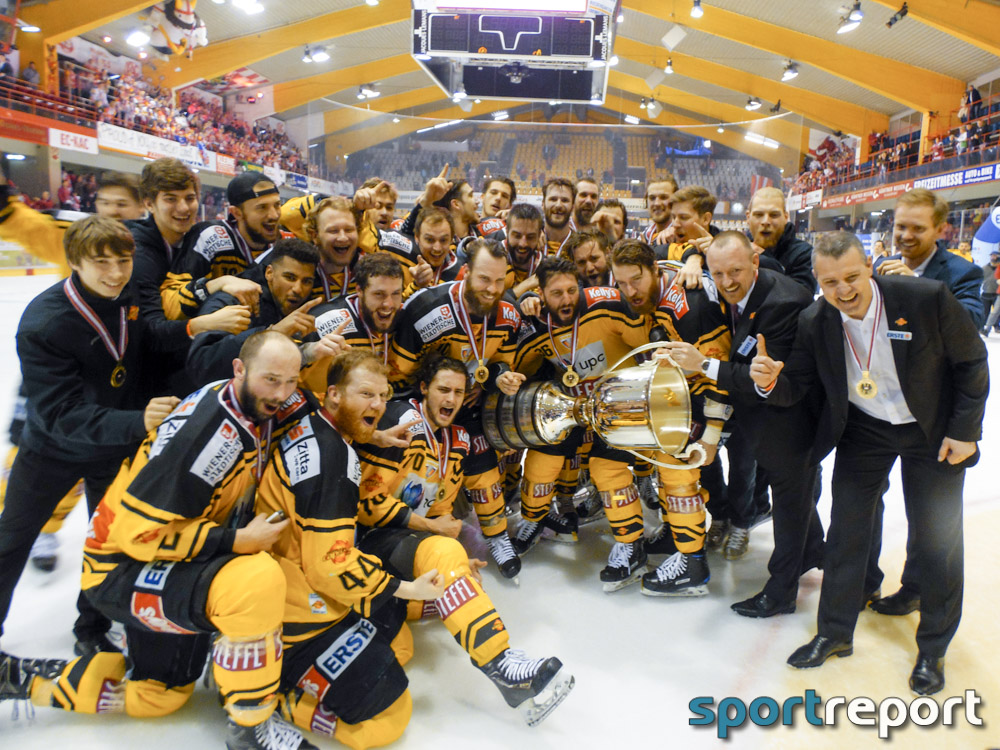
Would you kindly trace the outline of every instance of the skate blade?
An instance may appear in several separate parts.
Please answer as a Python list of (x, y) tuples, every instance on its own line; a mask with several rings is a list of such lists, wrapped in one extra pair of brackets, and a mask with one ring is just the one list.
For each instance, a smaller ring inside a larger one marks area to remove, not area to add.
[(581, 516), (579, 519), (579, 525), (584, 526), (591, 525), (599, 522), (600, 521), (605, 520), (605, 516), (603, 514), (599, 514), (594, 516)]
[(646, 565), (634, 571), (632, 575), (622, 581), (608, 582), (603, 582), (603, 591), (606, 593), (612, 593), (640, 581), (642, 576), (646, 571)]
[(573, 533), (571, 534), (553, 534), (550, 536), (542, 536), (547, 541), (565, 544), (575, 544), (579, 542), (579, 537), (577, 533)]
[(694, 587), (686, 588), (671, 592), (661, 592), (648, 589), (644, 586), (640, 589), (643, 595), (655, 597), (670, 597), (677, 598), (707, 596), (709, 592), (707, 584)]
[(517, 707), (528, 726), (533, 727), (538, 725), (546, 718), (564, 701), (575, 685), (575, 677), (561, 668), (539, 694), (525, 701)]

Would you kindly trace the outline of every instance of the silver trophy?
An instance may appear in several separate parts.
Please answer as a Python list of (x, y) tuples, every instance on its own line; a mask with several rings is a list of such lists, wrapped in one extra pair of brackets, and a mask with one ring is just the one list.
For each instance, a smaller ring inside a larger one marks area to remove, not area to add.
[[(563, 393), (554, 382), (533, 382), (511, 396), (494, 392), (485, 399), (482, 415), (484, 434), (492, 446), (502, 452), (555, 445), (563, 442), (575, 427), (589, 427), (611, 447), (618, 448), (665, 468), (686, 469), (700, 467), (705, 459), (704, 449), (696, 443), (687, 446), (691, 428), (691, 402), (686, 378), (682, 369), (667, 357), (658, 357), (636, 366), (617, 369), (637, 353), (661, 347), (659, 342), (635, 348), (608, 370), (595, 384), (590, 396), (573, 397)], [(680, 465), (664, 463), (637, 450), (666, 453), (682, 461)]]

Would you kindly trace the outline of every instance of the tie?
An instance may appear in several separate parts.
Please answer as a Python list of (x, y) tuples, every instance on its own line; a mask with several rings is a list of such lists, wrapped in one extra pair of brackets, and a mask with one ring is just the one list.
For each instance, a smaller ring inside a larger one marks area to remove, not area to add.
[(731, 305), (730, 308), (731, 325), (732, 333), (735, 335), (738, 324), (740, 320), (741, 315), (739, 310), (738, 305)]

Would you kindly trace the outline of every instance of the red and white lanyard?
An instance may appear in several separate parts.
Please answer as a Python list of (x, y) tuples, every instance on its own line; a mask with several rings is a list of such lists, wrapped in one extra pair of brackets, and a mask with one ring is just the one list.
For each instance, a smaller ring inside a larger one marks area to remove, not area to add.
[(564, 360), (557, 350), (552, 331), (552, 325), (551, 314), (547, 313), (547, 321), (548, 335), (552, 346), (554, 355), (559, 363), (568, 370), (574, 370), (580, 318), (577, 316), (573, 324), (570, 349), (570, 358), (568, 362)]
[(842, 320), (842, 325), (844, 329), (844, 334), (849, 346), (851, 353), (862, 372), (864, 378), (869, 377), (874, 347), (874, 343), (881, 318), (882, 312), (881, 292), (877, 284), (875, 284), (875, 293), (873, 303), (875, 307), (874, 321), (870, 341), (866, 364), (862, 367), (860, 358), (852, 341), (847, 329), (846, 324)]
[(82, 297), (73, 283), (71, 278), (67, 278), (64, 283), (63, 288), (66, 295), (73, 306), (98, 334), (110, 354), (117, 364), (122, 363), (128, 344), (128, 331), (126, 317), (126, 309), (124, 305), (119, 307), (120, 319), (120, 326), (119, 339), (117, 347), (108, 330), (102, 321)]
[(410, 402), (418, 412), (422, 422), (428, 446), (438, 456), (439, 468), (439, 480), (442, 485), (446, 477), (450, 452), (450, 428), (442, 428), (444, 444), (437, 440), (430, 422), (426, 417), (422, 403), (416, 399), (411, 399)]
[(262, 426), (255, 425), (246, 415), (237, 399), (234, 384), (230, 381), (223, 393), (225, 403), (230, 409), (234, 415), (253, 436), (257, 452), (257, 457), (253, 472), (255, 481), (259, 486), (269, 455), (274, 420), (269, 418)]
[[(360, 321), (370, 341), (373, 354), (378, 355), (377, 346), (376, 341), (360, 310), (360, 303), (357, 293), (346, 298), (347, 303), (353, 312), (356, 319)], [(389, 334), (385, 333), (383, 336), (383, 363), (388, 364)]]
[[(326, 271), (321, 268), (319, 274), (321, 283), (324, 289), (324, 296), (327, 301), (333, 301), (335, 298), (331, 296), (330, 282)], [(345, 265), (343, 273), (343, 282), (341, 291), (336, 297), (346, 296), (350, 283), (350, 268)]]
[[(488, 327), (488, 316), (484, 316), (482, 326), (482, 346), (481, 350), (477, 348), (471, 320), (465, 306), (464, 294), (466, 281), (464, 279), (452, 289), (453, 302), (458, 313), (459, 321), (467, 336), (472, 348), (473, 357), (481, 366), (485, 364), (485, 355), (487, 343)], [(455, 290), (457, 290), (457, 299), (455, 299)]]

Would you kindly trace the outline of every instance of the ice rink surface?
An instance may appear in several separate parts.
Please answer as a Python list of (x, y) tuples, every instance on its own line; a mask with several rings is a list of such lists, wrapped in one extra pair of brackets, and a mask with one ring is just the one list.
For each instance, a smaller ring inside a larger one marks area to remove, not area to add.
[[(839, 709), (836, 726), (811, 726), (796, 708), (792, 726), (733, 728), (728, 743), (717, 738), (715, 726), (689, 726), (689, 702), (698, 697), (736, 697), (746, 703), (765, 695), (781, 703), (812, 688), (824, 701), (836, 696), (871, 698), (876, 704), (892, 695), (911, 702), (907, 681), (916, 653), (913, 637), (918, 615), (890, 619), (867, 611), (859, 617), (853, 657), (832, 660), (818, 670), (795, 671), (785, 665), (786, 656), (813, 636), (822, 573), (814, 570), (803, 576), (795, 614), (760, 620), (740, 618), (728, 606), (761, 590), (772, 543), (770, 524), (757, 527), (751, 534), (749, 555), (734, 563), (710, 552), (710, 596), (677, 600), (643, 597), (637, 585), (612, 594), (603, 593), (597, 577), (612, 545), (606, 523), (584, 527), (578, 546), (544, 542), (525, 556), (519, 589), (488, 568), (485, 584), (510, 632), (512, 645), (536, 656), (556, 654), (576, 677), (576, 689), (542, 725), (529, 729), (436, 621), (413, 623), (416, 653), (407, 668), (415, 712), (398, 748), (530, 750), (536, 749), (652, 748), (884, 748), (873, 727), (853, 727)], [(1000, 567), (1000, 493), (996, 468), (1000, 453), (1000, 402), (995, 396), (988, 401), (981, 463), (967, 474), (965, 497), (966, 590), (963, 622), (948, 653), (945, 688), (937, 702), (973, 689), (984, 703), (976, 711), (986, 726), (970, 728), (959, 708), (954, 727), (906, 725), (892, 733), (889, 747), (969, 750), (1000, 747), (1000, 599), (993, 576)], [(159, 720), (135, 720), (122, 716), (84, 716), (39, 707), (33, 719), (12, 717), (12, 703), (0, 704), (0, 750), (116, 750), (195, 750), (224, 747), (224, 716), (214, 696), (201, 687), (179, 713)], [(86, 510), (81, 502), (60, 532), (60, 564), (50, 575), (28, 568), (17, 590), (2, 645), (4, 650), (23, 656), (71, 657), (73, 623)], [(55, 276), (0, 277), (0, 412), (6, 452), (6, 430), (19, 377), (13, 336), (22, 310), (33, 296), (57, 281)], [(903, 560), (906, 528), (897, 468), (891, 479), (882, 563), (887, 575), (882, 594), (895, 592)], [(992, 370), (1000, 359), (1000, 335), (988, 340)], [(827, 485), (820, 505), (825, 524), (830, 500)], [(320, 747), (337, 747), (337, 742), (312, 737)], [(828, 458), (823, 475), (828, 482), (833, 463)], [(647, 529), (658, 522), (648, 513)]]

